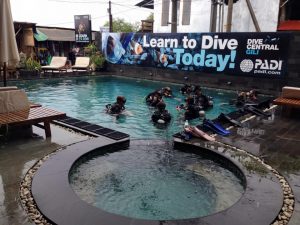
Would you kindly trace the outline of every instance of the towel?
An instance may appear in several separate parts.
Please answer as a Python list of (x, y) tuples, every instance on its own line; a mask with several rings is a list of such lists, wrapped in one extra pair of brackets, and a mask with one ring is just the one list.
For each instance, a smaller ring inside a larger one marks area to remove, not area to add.
[(0, 113), (5, 113), (18, 111), (23, 110), (29, 110), (30, 108), (30, 104), (27, 95), (24, 90), (10, 90), (6, 91), (1, 91), (0, 94)]

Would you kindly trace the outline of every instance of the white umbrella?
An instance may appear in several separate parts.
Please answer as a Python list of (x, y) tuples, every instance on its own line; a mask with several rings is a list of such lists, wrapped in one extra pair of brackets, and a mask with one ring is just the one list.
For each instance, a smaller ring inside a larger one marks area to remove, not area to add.
[(3, 64), (3, 76), (4, 86), (6, 86), (6, 78), (7, 66), (15, 66), (19, 61), (19, 56), (16, 42), (13, 21), (12, 17), (10, 4), (10, 0), (0, 0), (0, 63), (1, 67)]

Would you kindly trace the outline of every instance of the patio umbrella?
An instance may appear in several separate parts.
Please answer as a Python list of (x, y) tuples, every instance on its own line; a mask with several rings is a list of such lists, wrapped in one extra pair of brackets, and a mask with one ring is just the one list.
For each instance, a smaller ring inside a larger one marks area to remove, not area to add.
[(14, 28), (11, 11), (10, 0), (1, 0), (0, 3), (0, 63), (1, 67), (3, 64), (3, 76), (4, 86), (6, 86), (6, 80), (7, 66), (15, 66), (19, 61), (19, 56), (15, 37), (15, 33)]

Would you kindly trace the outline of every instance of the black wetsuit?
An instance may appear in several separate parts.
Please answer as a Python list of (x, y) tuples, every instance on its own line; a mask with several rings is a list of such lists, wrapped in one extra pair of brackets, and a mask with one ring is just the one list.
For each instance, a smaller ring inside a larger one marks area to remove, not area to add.
[(199, 106), (201, 110), (202, 109), (205, 110), (210, 107), (212, 106), (209, 104), (209, 100), (207, 96), (205, 95), (201, 95), (199, 96), (194, 96), (195, 101), (195, 105)]
[(120, 105), (119, 103), (115, 103), (111, 105), (111, 104), (106, 105), (107, 111), (109, 114), (120, 114), (123, 110), (124, 112), (125, 108), (124, 105)]
[(156, 110), (152, 116), (152, 121), (156, 123), (159, 121), (157, 120), (162, 120), (166, 123), (170, 122), (171, 118), (171, 114), (166, 110), (157, 110), (157, 112)]
[(153, 92), (149, 94), (148, 94), (146, 98), (146, 103), (151, 106), (156, 107), (157, 104), (161, 101), (162, 97), (163, 96), (159, 93), (157, 92)]
[(190, 106), (189, 104), (186, 108), (186, 111), (184, 115), (185, 115), (185, 119), (187, 120), (191, 120), (199, 117), (199, 115), (200, 117), (199, 112), (201, 109), (199, 106), (192, 104)]
[(192, 88), (191, 85), (185, 84), (180, 90), (180, 91), (183, 95), (186, 94), (190, 94), (192, 92)]

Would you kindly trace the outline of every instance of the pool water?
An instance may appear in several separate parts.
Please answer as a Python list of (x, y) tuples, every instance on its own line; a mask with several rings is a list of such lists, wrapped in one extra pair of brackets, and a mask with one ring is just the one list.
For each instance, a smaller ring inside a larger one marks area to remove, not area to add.
[[(87, 77), (81, 78), (28, 81), (18, 84), (19, 87), (25, 89), (31, 101), (67, 113), (68, 116), (72, 117), (130, 134), (131, 138), (157, 138), (170, 139), (174, 133), (181, 131), (184, 123), (183, 111), (177, 111), (175, 107), (185, 102), (184, 97), (179, 92), (181, 85), (159, 82), (155, 82), (138, 79), (133, 79), (111, 76), (109, 77)], [(173, 118), (168, 126), (154, 125), (151, 120), (154, 109), (147, 106), (145, 102), (145, 97), (149, 93), (167, 86), (171, 87), (175, 96), (174, 98), (164, 98), (168, 109), (171, 113)], [(236, 94), (232, 92), (203, 88), (204, 94), (213, 97), (214, 107), (206, 111), (206, 117), (210, 119), (216, 118), (221, 112), (228, 113), (236, 109), (234, 106), (228, 104), (230, 100), (236, 97)], [(118, 95), (124, 95), (127, 100), (126, 105), (127, 115), (121, 115), (118, 119), (114, 116), (108, 115), (105, 111), (105, 105), (114, 102)], [(195, 119), (189, 123), (195, 125), (201, 123), (200, 119)]]
[(200, 155), (174, 150), (170, 144), (157, 144), (153, 141), (141, 143), (136, 143), (132, 142), (129, 149), (94, 157), (74, 168), (71, 173), (70, 180), (71, 185), (76, 194), (82, 199), (90, 204), (108, 212), (139, 219), (160, 220), (188, 219), (206, 216), (218, 212), (227, 208), (234, 204), (241, 196), (244, 190), (240, 180), (231, 172), (212, 160), (204, 158)]

